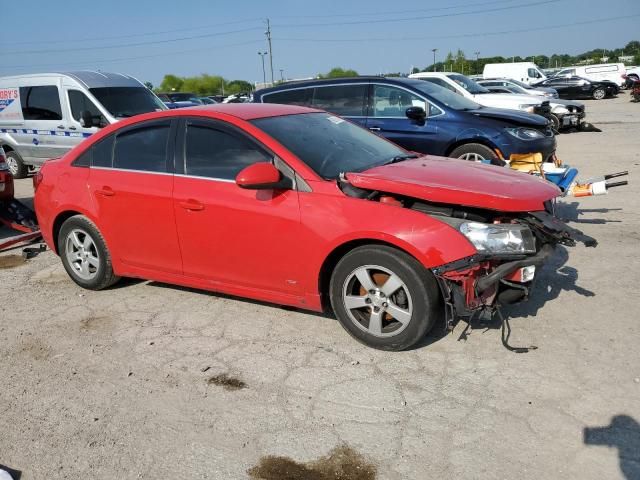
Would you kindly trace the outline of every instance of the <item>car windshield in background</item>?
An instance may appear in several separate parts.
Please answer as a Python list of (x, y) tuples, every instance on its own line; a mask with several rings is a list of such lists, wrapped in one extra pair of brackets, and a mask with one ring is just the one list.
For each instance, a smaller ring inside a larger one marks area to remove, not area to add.
[(396, 157), (406, 155), (407, 152), (387, 141), (341, 118), (325, 113), (302, 114), (263, 118), (250, 121), (256, 126), (271, 136), (287, 148), (324, 179), (336, 179), (340, 173), (361, 171), (390, 162)]
[(421, 91), (431, 97), (435, 100), (440, 102), (446, 106), (455, 110), (472, 110), (481, 108), (481, 105), (448, 89), (435, 84), (425, 79), (412, 84), (413, 87)]
[(130, 117), (136, 115), (155, 111), (166, 110), (166, 108), (158, 98), (146, 88), (142, 87), (104, 87), (102, 88), (91, 88), (90, 91), (99, 102), (116, 118)]
[(489, 90), (467, 77), (463, 75), (455, 74), (447, 76), (461, 86), (466, 90), (472, 94), (476, 94), (491, 93)]

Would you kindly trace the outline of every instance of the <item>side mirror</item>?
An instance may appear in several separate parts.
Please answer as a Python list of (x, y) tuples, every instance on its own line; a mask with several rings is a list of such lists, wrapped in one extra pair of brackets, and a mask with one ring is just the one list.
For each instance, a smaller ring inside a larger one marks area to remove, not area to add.
[(94, 120), (94, 118), (91, 113), (87, 110), (83, 110), (80, 114), (80, 123), (83, 128), (90, 128), (94, 126), (99, 126), (99, 121), (97, 124)]
[(291, 189), (293, 186), (291, 180), (283, 175), (273, 164), (265, 162), (259, 162), (246, 167), (238, 173), (235, 180), (237, 185), (242, 188), (255, 190), (278, 189)]
[(405, 113), (406, 117), (419, 123), (424, 124), (426, 119), (426, 114), (425, 110), (421, 107), (417, 106), (413, 106), (406, 109)]

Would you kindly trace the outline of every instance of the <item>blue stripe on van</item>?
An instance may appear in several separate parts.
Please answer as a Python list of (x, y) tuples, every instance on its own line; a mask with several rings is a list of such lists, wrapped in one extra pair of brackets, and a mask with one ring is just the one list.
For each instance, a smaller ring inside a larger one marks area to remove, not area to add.
[(21, 129), (9, 129), (1, 128), (0, 133), (15, 133), (33, 135), (63, 136), (72, 137), (79, 137), (86, 138), (91, 136), (91, 133), (69, 131), (59, 130), (43, 130)]

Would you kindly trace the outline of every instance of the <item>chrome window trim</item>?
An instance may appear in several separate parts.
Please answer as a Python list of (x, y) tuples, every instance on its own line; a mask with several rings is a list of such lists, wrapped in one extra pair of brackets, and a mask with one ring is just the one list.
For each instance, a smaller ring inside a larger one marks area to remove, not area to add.
[(124, 172), (141, 173), (145, 174), (162, 175), (175, 175), (171, 172), (160, 172), (143, 170), (129, 169), (120, 168), (112, 167), (94, 166), (90, 166), (90, 169), (115, 171)]

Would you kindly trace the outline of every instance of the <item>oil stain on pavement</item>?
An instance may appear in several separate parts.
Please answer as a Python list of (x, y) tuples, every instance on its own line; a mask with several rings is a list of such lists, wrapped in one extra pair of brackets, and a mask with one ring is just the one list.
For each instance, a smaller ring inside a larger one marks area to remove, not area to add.
[(26, 262), (24, 258), (20, 255), (6, 255), (4, 256), (0, 256), (0, 269), (8, 269), (16, 267), (21, 265)]
[(208, 379), (207, 384), (221, 386), (225, 389), (232, 391), (238, 390), (246, 388), (246, 383), (236, 378), (228, 376), (227, 374), (221, 374), (212, 377)]
[(326, 456), (314, 461), (306, 463), (297, 462), (287, 457), (271, 456), (262, 457), (258, 465), (248, 470), (249, 475), (255, 480), (372, 480), (376, 478), (377, 470), (375, 466), (367, 462), (363, 456), (348, 446), (344, 445), (334, 449)]

